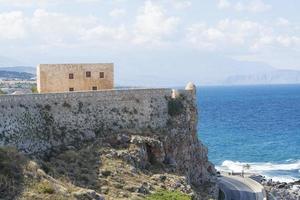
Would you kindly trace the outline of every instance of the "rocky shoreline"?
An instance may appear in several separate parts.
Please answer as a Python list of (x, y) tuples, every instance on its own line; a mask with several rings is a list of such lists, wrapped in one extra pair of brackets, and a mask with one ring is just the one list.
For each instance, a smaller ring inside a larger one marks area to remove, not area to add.
[(271, 180), (264, 182), (263, 184), (268, 194), (269, 198), (270, 199), (274, 199), (274, 196), (276, 199), (295, 200), (300, 200), (300, 181), (295, 182), (291, 183), (287, 183), (283, 182), (284, 183), (278, 182), (274, 182)]
[(260, 182), (264, 187), (267, 193), (268, 197), (268, 199), (273, 200), (273, 199), (292, 200), (300, 200), (300, 180), (293, 182), (288, 183), (286, 182), (273, 181), (272, 179), (268, 179), (265, 177), (261, 175), (252, 175), (249, 177), (253, 179), (256, 181)]

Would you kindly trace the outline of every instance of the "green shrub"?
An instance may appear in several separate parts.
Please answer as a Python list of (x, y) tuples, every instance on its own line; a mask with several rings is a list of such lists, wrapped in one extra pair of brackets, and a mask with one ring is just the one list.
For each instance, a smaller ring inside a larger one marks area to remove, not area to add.
[(0, 174), (8, 176), (10, 178), (18, 178), (22, 175), (22, 171), (26, 161), (25, 157), (14, 148), (12, 147), (0, 147)]
[(25, 157), (14, 148), (10, 147), (0, 147), (0, 199), (13, 199), (20, 193), (22, 189), (23, 179), (23, 169), (26, 164), (27, 161)]
[(35, 85), (31, 87), (32, 94), (33, 93), (38, 93), (37, 86)]
[(168, 101), (168, 114), (171, 116), (176, 116), (182, 113), (184, 108), (182, 101), (180, 98), (175, 98), (177, 99), (172, 99)]
[(162, 190), (152, 194), (148, 195), (146, 198), (146, 200), (190, 200), (192, 199), (191, 196), (182, 193), (178, 191), (172, 191)]
[(70, 108), (71, 108), (71, 105), (66, 102), (64, 102), (63, 105), (63, 107)]
[(40, 183), (38, 183), (37, 188), (38, 193), (43, 194), (53, 194), (55, 193), (55, 189), (54, 188), (49, 182), (45, 181), (44, 181)]

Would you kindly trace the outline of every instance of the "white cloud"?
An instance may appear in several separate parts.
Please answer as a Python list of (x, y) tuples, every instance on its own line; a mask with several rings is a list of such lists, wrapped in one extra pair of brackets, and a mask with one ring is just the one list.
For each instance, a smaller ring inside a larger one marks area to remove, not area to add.
[(116, 9), (111, 10), (109, 14), (111, 17), (116, 18), (121, 17), (126, 15), (126, 10), (124, 9), (118, 8), (114, 8)]
[(196, 47), (204, 50), (217, 51), (227, 52), (234, 51), (258, 51), (264, 48), (275, 47), (294, 47), (300, 44), (300, 37), (292, 33), (281, 33), (277, 31), (272, 24), (264, 24), (248, 20), (236, 20), (226, 19), (224, 20), (220, 20), (216, 25), (212, 26), (207, 25), (202, 23), (194, 24), (187, 29), (187, 33), (186, 38), (190, 43)]
[[(0, 4), (5, 5), (19, 7), (25, 7), (38, 6), (42, 6), (44, 7), (48, 5), (66, 4), (83, 3), (99, 3), (103, 1), (104, 0), (0, 0)], [(116, 1), (118, 0), (114, 0)]]
[(157, 44), (161, 42), (163, 38), (170, 35), (175, 32), (177, 27), (179, 23), (179, 18), (175, 17), (167, 16), (166, 12), (165, 11), (160, 5), (156, 4), (155, 4), (151, 1), (146, 1), (144, 5), (140, 10), (138, 15), (136, 16), (135, 31), (135, 42), (138, 43), (145, 43), (149, 42), (150, 43)]
[(6, 41), (9, 40), (17, 40), (30, 41), (32, 45), (43, 46), (57, 46), (92, 45), (97, 44), (98, 46), (111, 44), (116, 41), (123, 41), (130, 42), (130, 35), (125, 26), (108, 26), (101, 23), (97, 17), (89, 16), (75, 16), (54, 12), (49, 12), (43, 9), (38, 9), (30, 16), (25, 16), (21, 11), (16, 11), (0, 14), (0, 40)]
[(233, 7), (238, 11), (242, 11), (257, 12), (262, 12), (270, 10), (273, 7), (270, 5), (265, 3), (261, 0), (251, 0), (251, 1), (247, 3), (239, 2)]
[(300, 37), (292, 35), (276, 35), (274, 36), (265, 36), (260, 38), (252, 45), (252, 49), (254, 50), (258, 50), (270, 47), (277, 47), (281, 48), (283, 47), (291, 49), (292, 48), (299, 48), (300, 46)]
[(36, 37), (50, 45), (53, 44), (60, 44), (71, 45), (75, 44), (82, 45), (106, 45), (111, 44), (116, 41), (128, 41), (130, 37), (125, 26), (109, 26), (102, 24), (98, 18), (91, 16), (77, 17), (79, 16), (71, 16), (64, 14), (44, 11), (39, 9), (35, 11), (31, 21), (32, 30)]
[[(118, 24), (119, 20), (113, 20), (113, 25), (99, 17), (88, 15), (77, 15), (61, 12), (51, 12), (46, 9), (37, 9), (33, 13), (16, 11), (0, 13), (0, 40), (4, 46), (5, 41), (11, 44), (22, 46), (20, 40), (25, 42), (29, 41), (34, 46), (56, 46), (73, 47), (75, 44), (77, 47), (94, 46), (101, 47), (106, 46), (118, 48), (122, 45), (135, 48), (135, 45), (147, 45), (159, 47), (166, 44), (171, 46), (181, 44), (189, 48), (194, 47), (201, 49), (225, 53), (232, 52), (236, 53), (254, 51), (261, 51), (262, 49), (281, 48), (300, 48), (300, 43), (299, 26), (282, 17), (271, 21), (265, 21), (261, 22), (248, 20), (228, 19), (221, 20), (214, 24), (204, 23), (186, 24), (182, 26), (180, 18), (172, 15), (170, 11), (161, 6), (166, 2), (160, 4), (156, 1), (147, 1), (139, 8), (133, 22), (129, 20), (124, 23)], [(119, 5), (108, 13), (112, 18), (119, 18), (128, 13)], [(229, 6), (232, 8), (237, 4), (224, 0), (219, 2), (220, 9)], [(16, 43), (12, 42), (16, 39)]]
[(243, 11), (252, 12), (256, 12), (254, 13), (260, 12), (264, 12), (269, 10), (273, 7), (269, 4), (267, 4), (262, 0), (249, 0), (245, 2), (246, 1), (239, 1), (231, 2), (228, 0), (219, 0), (217, 6), (221, 9), (226, 9), (230, 8), (240, 12), (245, 12)]
[(25, 25), (26, 27), (25, 20), (23, 13), (19, 11), (11, 11), (13, 12), (1, 13), (0, 16), (0, 39), (20, 39), (24, 38), (26, 34), (26, 30)]
[(195, 45), (200, 48), (206, 47), (212, 50), (217, 50), (231, 48), (238, 46), (242, 47), (248, 44), (252, 41), (254, 37), (260, 34), (265, 31), (263, 26), (261, 26), (257, 23), (250, 21), (236, 20), (224, 19), (226, 20), (221, 20), (214, 26), (210, 27), (206, 25), (196, 25), (198, 24), (193, 25), (188, 29), (188, 33), (187, 38)]
[(58, 0), (0, 0), (0, 4), (6, 4), (12, 6), (16, 6), (20, 7), (25, 6), (38, 5), (44, 5), (48, 4), (52, 3), (50, 4), (55, 4), (61, 2)]
[(171, 4), (177, 9), (184, 9), (190, 7), (192, 4), (192, 2), (188, 0), (171, 0)]
[(50, 44), (53, 43), (67, 43), (72, 41), (76, 41), (79, 36), (84, 33), (85, 30), (89, 28), (97, 25), (97, 19), (93, 17), (82, 17), (70, 16), (65, 14), (52, 12), (48, 12), (42, 9), (39, 9), (34, 12), (33, 16), (29, 19), (30, 21), (31, 30), (34, 35), (41, 40)]
[(232, 5), (231, 4), (228, 0), (219, 0), (218, 3), (218, 8), (223, 9), (228, 8)]
[(187, 31), (187, 40), (197, 47), (198, 48), (208, 50), (214, 50), (217, 48), (217, 44), (221, 42), (225, 39), (225, 35), (219, 30), (216, 28), (211, 28), (206, 25), (207, 24), (201, 23), (199, 24), (195, 24), (189, 27)]
[(110, 40), (108, 41), (114, 40), (118, 40), (125, 41), (129, 39), (130, 38), (126, 28), (123, 26), (117, 27), (111, 28), (113, 27), (108, 27), (100, 25), (99, 26), (89, 29), (85, 30), (84, 33), (81, 38), (86, 41), (93, 41), (96, 43), (102, 42), (102, 43), (106, 40)]
[(97, 3), (102, 1), (104, 0), (76, 0), (76, 2), (83, 3)]
[[(53, 46), (94, 45), (123, 44), (131, 45), (138, 44), (150, 43), (153, 45), (159, 45), (168, 40), (176, 30), (179, 20), (177, 17), (168, 16), (165, 10), (160, 5), (147, 1), (139, 11), (135, 19), (134, 24), (108, 25), (103, 23), (99, 17), (91, 16), (79, 16), (57, 12), (50, 12), (45, 9), (38, 9), (34, 11), (32, 15), (24, 15), (24, 13), (18, 11), (0, 14), (0, 39), (4, 40), (7, 39), (13, 40), (18, 39), (24, 39), (24, 41), (31, 41), (31, 45), (44, 46)], [(118, 17), (125, 14), (125, 10), (119, 9), (115, 9), (110, 12), (111, 17)]]
[(280, 17), (279, 19), (278, 17), (277, 24), (277, 25), (282, 26), (286, 26), (290, 25), (290, 24), (289, 20), (288, 20), (284, 18)]

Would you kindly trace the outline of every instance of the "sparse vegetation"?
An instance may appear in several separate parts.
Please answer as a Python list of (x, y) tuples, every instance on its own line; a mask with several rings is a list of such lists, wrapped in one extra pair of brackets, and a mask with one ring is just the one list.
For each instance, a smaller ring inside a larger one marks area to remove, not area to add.
[(182, 193), (178, 191), (174, 191), (162, 190), (152, 194), (148, 195), (146, 198), (146, 200), (190, 200), (192, 199), (191, 196)]
[(178, 98), (174, 99), (170, 99), (168, 102), (168, 114), (171, 116), (176, 116), (182, 113), (184, 109), (184, 108), (181, 98)]
[(26, 160), (24, 156), (16, 151), (16, 149), (9, 147), (0, 147), (0, 199), (13, 199), (16, 195), (20, 193), (22, 189), (22, 183), (24, 182), (24, 178), (22, 172), (23, 172), (23, 168), (26, 162)]
[[(92, 194), (101, 195), (109, 200), (118, 199), (174, 200), (191, 200), (191, 191), (183, 177), (171, 174), (166, 174), (164, 170), (169, 166), (158, 165), (145, 158), (139, 158), (135, 157), (141, 150), (139, 145), (133, 145), (129, 137), (124, 136), (120, 137), (117, 142), (115, 136), (104, 141), (98, 141), (87, 143), (79, 147), (70, 147), (70, 149), (43, 159), (36, 159), (34, 163), (30, 158), (18, 153), (14, 148), (0, 148), (0, 179), (0, 199), (6, 200), (15, 199), (33, 200), (42, 199), (53, 199), (62, 200), (85, 199), (91, 195), (88, 191), (96, 191)], [(7, 186), (9, 179), (13, 184), (13, 189)], [(180, 191), (173, 191), (177, 186), (180, 182)], [(149, 140), (142, 137), (140, 140), (147, 143)]]
[(51, 185), (48, 181), (44, 181), (37, 184), (37, 189), (38, 193), (45, 194), (54, 194), (55, 192), (55, 190), (52, 184)]
[(70, 108), (71, 108), (71, 105), (65, 101), (63, 104), (63, 107)]
[(31, 87), (32, 94), (33, 93), (38, 93), (37, 86), (35, 85)]
[(86, 148), (78, 151), (70, 150), (66, 151), (59, 155), (50, 159), (49, 162), (43, 162), (43, 169), (56, 178), (60, 178), (63, 177), (70, 181), (76, 185), (82, 187), (86, 187), (94, 189), (97, 183), (97, 179), (96, 178), (98, 175), (97, 167), (99, 167), (99, 155), (97, 149), (91, 148)]
[[(74, 200), (79, 198), (74, 198), (76, 192), (81, 191), (77, 196), (81, 194), (84, 196), (85, 192), (84, 188), (80, 188), (75, 186), (68, 180), (63, 178), (63, 175), (57, 179), (53, 178), (44, 172), (36, 162), (32, 161), (26, 156), (18, 152), (15, 148), (7, 147), (0, 147), (0, 199), (3, 200), (21, 199), (24, 200), (39, 200), (43, 199), (60, 200)], [(52, 166), (48, 166), (49, 168)]]

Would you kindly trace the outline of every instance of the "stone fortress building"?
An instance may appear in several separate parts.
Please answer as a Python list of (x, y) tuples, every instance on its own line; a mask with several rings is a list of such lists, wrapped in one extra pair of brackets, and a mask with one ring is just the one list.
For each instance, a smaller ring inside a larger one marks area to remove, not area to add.
[[(114, 89), (113, 64), (56, 64), (46, 65), (38, 65), (37, 74), (38, 91), (42, 94), (10, 95), (0, 96), (0, 146), (13, 146), (18, 150), (30, 155), (46, 156), (54, 152), (59, 152), (71, 146), (77, 146), (85, 142), (106, 139), (110, 141), (116, 141), (119, 136), (124, 134), (130, 137), (151, 137), (144, 147), (138, 140), (136, 144), (142, 151), (137, 151), (136, 156), (129, 159), (145, 160), (162, 166), (166, 165), (172, 168), (173, 172), (185, 177), (188, 183), (198, 188), (215, 182), (214, 167), (208, 160), (206, 147), (197, 138), (197, 121), (198, 116), (195, 85), (190, 83), (183, 89), (173, 90), (169, 88), (127, 89)], [(156, 138), (159, 142), (153, 144), (151, 138)], [(210, 199), (205, 197), (199, 199)]]
[(104, 64), (42, 64), (38, 65), (37, 70), (37, 88), (39, 93), (54, 93), (61, 92), (84, 91), (101, 90), (110, 89), (114, 89), (114, 65), (111, 63)]

